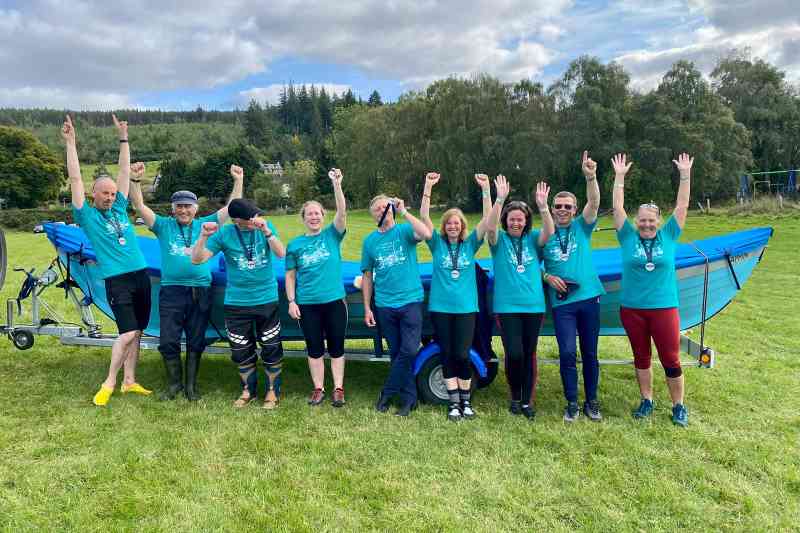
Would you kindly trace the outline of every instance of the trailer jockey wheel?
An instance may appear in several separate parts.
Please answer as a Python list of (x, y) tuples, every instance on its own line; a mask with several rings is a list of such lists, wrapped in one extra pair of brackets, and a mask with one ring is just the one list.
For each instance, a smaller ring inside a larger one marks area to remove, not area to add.
[(28, 331), (22, 330), (18, 330), (11, 333), (10, 334), (11, 339), (16, 348), (20, 350), (26, 350), (31, 348), (34, 344), (34, 337), (32, 333)]
[(486, 377), (480, 377), (477, 373), (474, 379), (477, 381), (477, 388), (481, 389), (489, 386), (493, 382), (496, 377), (498, 373), (499, 367), (499, 361), (491, 361), (486, 363), (487, 371)]

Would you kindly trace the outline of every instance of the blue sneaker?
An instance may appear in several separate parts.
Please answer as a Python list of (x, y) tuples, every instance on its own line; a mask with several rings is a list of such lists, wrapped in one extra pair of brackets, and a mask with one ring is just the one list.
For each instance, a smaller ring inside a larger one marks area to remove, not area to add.
[(672, 409), (672, 422), (676, 425), (682, 427), (688, 427), (688, 412), (683, 404), (676, 404)]
[(652, 413), (654, 409), (654, 401), (644, 398), (643, 397), (639, 406), (631, 415), (636, 419), (643, 419), (649, 417)]
[(568, 403), (564, 411), (563, 421), (570, 423), (574, 422), (580, 417), (580, 411), (577, 402), (568, 402)]

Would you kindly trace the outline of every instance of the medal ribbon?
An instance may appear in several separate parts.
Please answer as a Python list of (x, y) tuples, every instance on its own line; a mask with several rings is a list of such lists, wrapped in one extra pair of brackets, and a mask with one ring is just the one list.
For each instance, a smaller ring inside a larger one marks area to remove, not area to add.
[(107, 221), (112, 225), (118, 238), (118, 240), (124, 238), (124, 232), (121, 223), (117, 220), (116, 215), (112, 212), (111, 217), (105, 212), (101, 210), (98, 210), (101, 215)]
[(653, 263), (653, 247), (657, 237), (653, 239), (644, 239), (640, 237), (639, 239), (642, 247), (646, 255), (647, 263)]
[(183, 226), (176, 220), (177, 225), (183, 241), (186, 248), (191, 247), (192, 243), (193, 223), (193, 219), (190, 223), (189, 230), (189, 235), (188, 240), (184, 233)]
[(236, 233), (248, 262), (253, 262), (254, 253), (255, 249), (255, 231), (250, 231), (250, 248), (246, 247), (240, 228), (234, 224), (234, 226)]
[(460, 238), (454, 251), (449, 240), (450, 239), (446, 239), (448, 250), (451, 260), (451, 270), (458, 270), (458, 258), (460, 253), (460, 249), (462, 244), (462, 242)]
[(556, 234), (562, 254), (567, 256), (569, 249), (569, 244), (571, 236), (571, 232), (569, 228), (567, 228), (566, 240), (562, 239), (562, 235), (560, 229), (556, 227)]
[(515, 238), (510, 236), (509, 237), (516, 256), (517, 262), (517, 266), (522, 266), (523, 248), (522, 236), (518, 240), (520, 246), (517, 247)]

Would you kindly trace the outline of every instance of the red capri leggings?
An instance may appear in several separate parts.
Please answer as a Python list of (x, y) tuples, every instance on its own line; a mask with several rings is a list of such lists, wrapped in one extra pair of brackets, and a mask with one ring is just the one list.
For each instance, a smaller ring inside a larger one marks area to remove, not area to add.
[(660, 361), (668, 377), (676, 377), (681, 375), (681, 367), (679, 358), (680, 342), (680, 320), (677, 308), (648, 309), (637, 309), (621, 307), (620, 312), (621, 321), (631, 344), (634, 357), (634, 364), (637, 369), (648, 369), (651, 365), (651, 339), (655, 343)]

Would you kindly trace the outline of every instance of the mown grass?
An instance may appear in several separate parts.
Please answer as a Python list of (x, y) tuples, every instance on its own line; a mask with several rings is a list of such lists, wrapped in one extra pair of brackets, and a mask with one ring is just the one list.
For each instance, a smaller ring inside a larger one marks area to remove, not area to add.
[[(205, 399), (196, 405), (115, 394), (108, 409), (94, 408), (89, 401), (107, 370), (108, 350), (66, 347), (42, 336), (28, 352), (17, 352), (9, 342), (0, 341), (0, 522), (3, 530), (183, 530), (293, 530), (554, 531), (794, 530), (800, 515), (800, 420), (797, 409), (800, 341), (797, 262), (800, 219), (765, 219), (691, 216), (683, 239), (699, 238), (759, 225), (774, 224), (776, 233), (761, 265), (731, 306), (709, 324), (706, 342), (718, 351), (718, 365), (714, 370), (689, 369), (686, 374), (691, 426), (683, 431), (669, 424), (668, 398), (658, 372), (656, 414), (650, 423), (635, 423), (628, 414), (639, 398), (631, 367), (603, 367), (600, 390), (606, 419), (601, 425), (582, 420), (568, 427), (561, 420), (563, 402), (557, 366), (541, 367), (537, 420), (533, 425), (506, 413), (506, 390), (502, 375), (474, 398), (480, 417), (469, 423), (449, 424), (441, 407), (423, 406), (407, 419), (378, 414), (371, 408), (387, 369), (380, 363), (348, 362), (345, 409), (309, 408), (304, 401), (311, 386), (304, 360), (292, 359), (284, 363), (285, 395), (280, 408), (271, 414), (255, 407), (237, 411), (230, 406), (238, 391), (237, 374), (227, 357), (204, 359), (200, 380)], [(12, 265), (43, 267), (54, 254), (45, 237), (14, 233), (8, 235)], [(344, 257), (358, 259), (361, 237), (373, 226), (363, 212), (350, 215)], [(143, 352), (139, 380), (156, 388), (164, 381), (158, 352)], [(629, 349), (623, 338), (602, 338), (602, 357), (628, 357)], [(273, 218), (285, 240), (301, 232), (296, 216)], [(15, 295), (21, 278), (12, 273), (1, 293), (4, 299)], [(555, 343), (549, 337), (540, 344), (541, 357), (556, 357)], [(613, 232), (596, 233), (596, 246), (613, 246)], [(49, 300), (65, 311), (62, 295), (53, 289)], [(419, 257), (430, 257), (423, 245)]]

